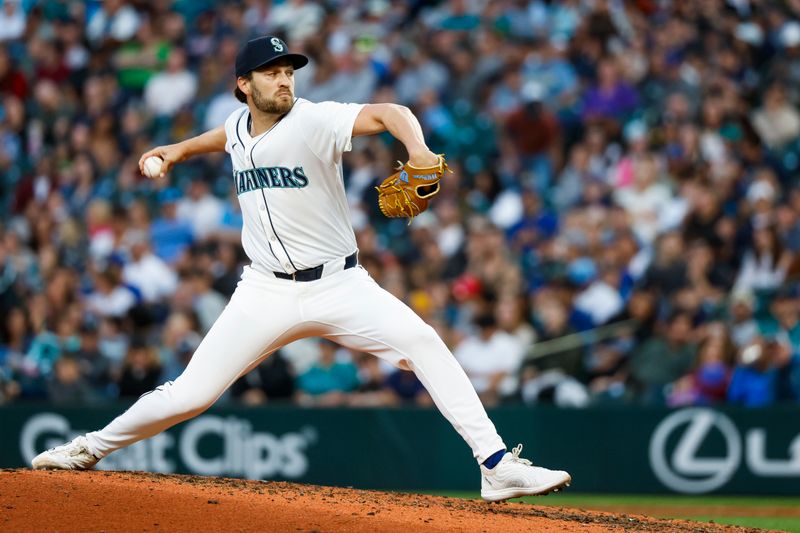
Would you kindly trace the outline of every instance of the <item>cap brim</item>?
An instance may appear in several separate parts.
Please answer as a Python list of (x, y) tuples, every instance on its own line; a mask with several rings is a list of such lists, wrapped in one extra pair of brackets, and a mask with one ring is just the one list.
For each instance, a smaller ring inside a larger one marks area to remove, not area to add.
[(251, 70), (256, 70), (263, 67), (282, 59), (289, 59), (292, 63), (294, 69), (299, 69), (307, 65), (309, 61), (305, 55), (292, 53), (288, 53), (286, 54), (278, 55), (258, 65), (254, 66)]

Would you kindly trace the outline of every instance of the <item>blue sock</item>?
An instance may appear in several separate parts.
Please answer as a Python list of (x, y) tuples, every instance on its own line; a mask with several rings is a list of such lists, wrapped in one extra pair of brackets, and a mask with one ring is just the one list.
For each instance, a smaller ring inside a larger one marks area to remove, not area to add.
[(493, 469), (501, 460), (506, 452), (507, 450), (503, 449), (496, 452), (486, 459), (482, 464), (489, 469)]

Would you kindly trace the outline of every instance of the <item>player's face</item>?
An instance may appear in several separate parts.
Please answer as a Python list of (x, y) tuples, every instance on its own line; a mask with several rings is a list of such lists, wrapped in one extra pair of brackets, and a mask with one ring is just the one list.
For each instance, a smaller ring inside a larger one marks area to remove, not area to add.
[(288, 62), (279, 62), (252, 72), (252, 78), (250, 84), (250, 93), (253, 104), (259, 111), (272, 114), (284, 114), (291, 109), (294, 99), (294, 67)]

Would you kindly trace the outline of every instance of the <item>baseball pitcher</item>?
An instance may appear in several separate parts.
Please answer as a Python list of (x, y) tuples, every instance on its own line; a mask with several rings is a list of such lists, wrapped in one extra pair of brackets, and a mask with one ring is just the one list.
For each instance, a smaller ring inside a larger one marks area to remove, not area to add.
[(233, 182), (243, 213), (242, 245), (252, 263), (246, 267), (229, 304), (198, 347), (182, 376), (140, 397), (134, 405), (103, 428), (36, 456), (31, 465), (37, 469), (89, 469), (111, 452), (154, 435), (209, 408), (231, 384), (285, 344), (308, 336), (324, 337), (353, 350), (372, 353), (398, 367), (412, 370), (426, 387), (437, 407), (471, 448), (482, 473), (481, 497), (492, 502), (525, 495), (547, 494), (570, 484), (570, 474), (538, 467), (520, 457), (521, 445), (508, 452), (466, 375), (437, 333), (408, 307), (378, 285), (358, 263), (356, 241), (350, 220), (342, 176), (342, 154), (350, 150), (352, 137), (389, 131), (408, 151), (409, 161), (379, 187), (380, 206), (385, 215), (411, 218), (425, 209), (447, 167), (444, 157), (428, 150), (418, 121), (406, 107), (390, 104), (314, 103), (294, 96), (294, 71), (308, 64), (305, 55), (291, 53), (280, 38), (267, 36), (248, 41), (236, 57), (237, 98), (247, 105), (231, 113), (223, 126), (177, 144), (155, 148), (141, 156), (140, 169), (154, 155), (164, 160), (159, 175), (164, 176), (172, 166), (192, 156), (225, 150), (233, 161)]

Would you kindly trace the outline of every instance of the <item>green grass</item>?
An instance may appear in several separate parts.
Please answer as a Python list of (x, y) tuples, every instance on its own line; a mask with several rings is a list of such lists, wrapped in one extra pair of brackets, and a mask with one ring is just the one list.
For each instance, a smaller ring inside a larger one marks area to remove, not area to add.
[[(651, 516), (687, 519), (696, 521), (735, 525), (800, 533), (800, 517), (776, 517), (708, 515), (708, 506), (731, 506), (740, 509), (756, 509), (763, 506), (794, 508), (800, 507), (800, 497), (785, 497), (707, 496), (637, 495), (601, 495), (568, 493), (552, 495), (545, 497), (529, 497), (516, 500), (539, 505), (573, 508), (610, 509), (617, 510), (626, 506), (632, 506), (631, 513), (637, 513), (635, 507), (652, 507), (647, 512)], [(470, 499), (480, 498), (477, 492), (437, 492), (438, 495)], [(687, 507), (686, 512), (676, 515), (669, 510), (676, 507)], [(698, 508), (696, 513), (690, 512), (692, 507)], [(664, 508), (664, 513), (659, 513), (657, 508)]]
[(695, 521), (706, 522), (712, 521), (719, 524), (726, 524), (747, 527), (783, 531), (794, 533), (800, 532), (800, 518), (780, 517), (773, 518), (765, 517), (727, 517), (701, 516), (681, 517), (676, 518), (684, 518)]

